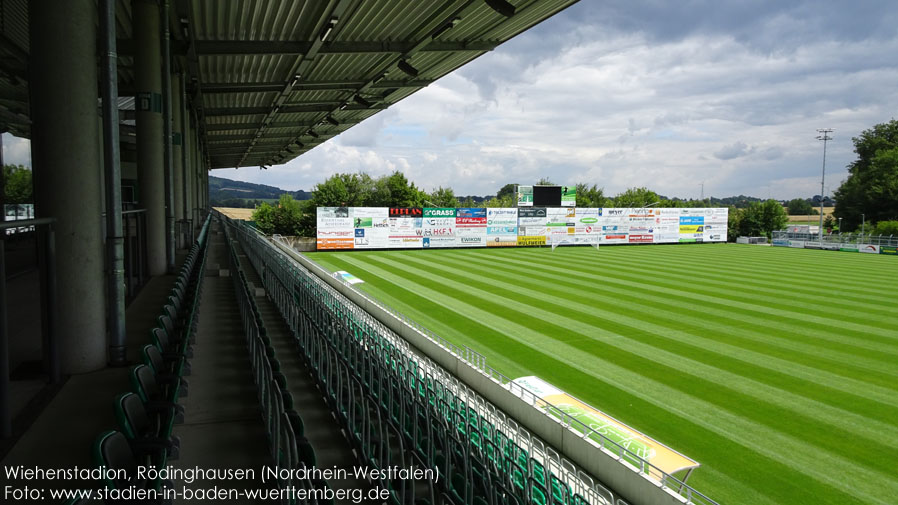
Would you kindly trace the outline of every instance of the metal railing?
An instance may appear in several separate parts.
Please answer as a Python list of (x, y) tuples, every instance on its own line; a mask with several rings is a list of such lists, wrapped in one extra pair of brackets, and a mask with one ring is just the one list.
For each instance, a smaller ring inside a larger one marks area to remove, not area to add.
[[(386, 311), (456, 357), (515, 394), (524, 401), (541, 410), (580, 437), (587, 440), (596, 447), (614, 456), (617, 460), (683, 497), (690, 503), (705, 505), (718, 505), (715, 501), (688, 485), (685, 481), (671, 475), (599, 432), (595, 430), (551, 403), (544, 400), (487, 364), (485, 356), (466, 346), (454, 344), (439, 336), (396, 309), (378, 300), (372, 298), (341, 278), (334, 277), (329, 271), (306, 256), (302, 257), (318, 271), (316, 275), (335, 278), (347, 288), (366, 301)], [(275, 235), (272, 239), (288, 246), (283, 237)]]
[[(426, 357), (413, 352), (407, 341), (396, 335), (381, 322), (326, 283), (320, 277), (282, 252), (253, 229), (245, 226), (235, 225), (236, 231), (250, 260), (261, 272), (268, 293), (281, 309), (288, 321), (295, 321), (297, 310), (291, 289), (281, 284), (285, 282), (292, 284), (314, 285), (316, 292), (330, 301), (327, 310), (344, 317), (350, 316), (351, 320), (373, 330), (377, 337), (389, 343), (388, 348), (396, 350), (397, 354), (389, 362), (399, 359), (410, 364), (421, 376), (416, 375), (416, 385), (425, 388), (424, 383), (442, 384), (442, 388), (477, 411), (480, 415), (508, 437), (520, 442), (526, 448), (531, 458), (541, 461), (544, 466), (558, 472), (571, 487), (587, 497), (589, 503), (596, 505), (610, 505), (615, 503), (612, 493), (586, 473), (564, 458), (468, 386)], [(367, 354), (385, 347), (369, 342), (364, 348)], [(314, 353), (319, 361), (324, 360), (324, 353)], [(485, 364), (479, 353), (481, 363)]]
[[(898, 247), (898, 236), (894, 235), (878, 235), (854, 233), (835, 233), (823, 235), (822, 244), (841, 245), (863, 244), (890, 247)], [(820, 235), (815, 233), (791, 232), (787, 230), (781, 230), (772, 232), (773, 240), (795, 240), (815, 243), (820, 241)]]

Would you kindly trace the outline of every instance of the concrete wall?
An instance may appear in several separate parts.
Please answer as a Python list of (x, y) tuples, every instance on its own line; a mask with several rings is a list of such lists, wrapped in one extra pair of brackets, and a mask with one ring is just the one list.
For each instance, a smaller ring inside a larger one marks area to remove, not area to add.
[(278, 242), (273, 242), (277, 247), (305, 267), (412, 345), (421, 353), (450, 372), (471, 388), (534, 434), (595, 477), (604, 485), (633, 505), (680, 505), (687, 502), (683, 497), (649, 479), (630, 466), (618, 460), (616, 456), (598, 446), (526, 402), (496, 381), (460, 359), (419, 331), (377, 305), (360, 293), (339, 280), (329, 275), (306, 258)]

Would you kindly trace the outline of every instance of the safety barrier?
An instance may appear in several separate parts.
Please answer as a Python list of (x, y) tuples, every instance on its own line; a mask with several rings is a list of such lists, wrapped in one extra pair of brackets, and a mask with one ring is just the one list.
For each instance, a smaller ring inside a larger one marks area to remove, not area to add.
[[(429, 488), (430, 495), (451, 503), (514, 503), (605, 504), (616, 503), (612, 493), (521, 425), (430, 359), (414, 354), (408, 343), (309, 271), (280, 252), (254, 230), (236, 222), (228, 223), (262, 278), (267, 293), (280, 310), (321, 383), (334, 410), (368, 465), (385, 468), (413, 463), (425, 468), (436, 468), (439, 473), (437, 488)], [(394, 503), (408, 503), (411, 491), (401, 479), (380, 482), (391, 491)], [(482, 355), (466, 353), (483, 367)]]

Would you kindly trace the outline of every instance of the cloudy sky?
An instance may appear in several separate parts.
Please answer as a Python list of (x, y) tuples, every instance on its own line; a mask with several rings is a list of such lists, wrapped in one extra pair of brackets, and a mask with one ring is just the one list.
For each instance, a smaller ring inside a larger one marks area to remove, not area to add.
[[(898, 107), (898, 7), (889, 0), (828, 1), (694, 1), (581, 0), (578, 4), (290, 163), (263, 171), (251, 168), (215, 171), (213, 175), (279, 186), (286, 189), (309, 189), (331, 173), (364, 171), (376, 176), (399, 169), (425, 190), (447, 185), (460, 194), (492, 194), (505, 183), (532, 183), (544, 176), (560, 184), (595, 183), (611, 195), (633, 186), (645, 186), (668, 196), (699, 197), (703, 181), (705, 196), (750, 195), (779, 198), (819, 194), (823, 150), (815, 129), (827, 127), (836, 129), (827, 150), (827, 193), (834, 191), (847, 173), (845, 166), (854, 159), (851, 138), (870, 126), (894, 118)], [(9, 163), (22, 155), (22, 147), (5, 139), (5, 157)]]

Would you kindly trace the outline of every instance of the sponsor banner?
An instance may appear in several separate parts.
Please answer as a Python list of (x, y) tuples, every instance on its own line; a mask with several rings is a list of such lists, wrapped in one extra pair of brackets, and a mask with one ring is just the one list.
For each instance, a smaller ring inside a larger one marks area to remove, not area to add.
[(805, 248), (814, 249), (820, 249), (822, 244), (818, 241), (806, 241), (805, 244)]
[(898, 255), (898, 247), (895, 247), (883, 246), (881, 247), (880, 248), (880, 254), (891, 255)]
[(456, 237), (426, 236), (422, 238), (422, 248), (439, 248), (454, 247), (458, 246)]
[(388, 209), (384, 207), (359, 207), (350, 209), (354, 228), (355, 248), (360, 249), (389, 248), (390, 224), (390, 219), (388, 216)]
[(518, 235), (525, 236), (546, 236), (548, 228), (544, 225), (540, 226), (522, 226), (518, 228)]
[[(422, 247), (427, 248), (435, 248), (454, 247), (457, 245), (455, 236), (456, 234), (456, 221), (454, 209), (429, 209), (432, 210), (440, 210), (444, 212), (432, 212), (431, 216), (427, 216), (422, 219), (423, 227), (422, 233), (423, 237), (422, 242)], [(441, 214), (448, 217), (432, 217), (439, 214)], [(451, 210), (451, 217), (446, 216), (450, 213), (447, 210)], [(429, 212), (425, 209), (425, 215)]]
[(609, 218), (621, 218), (628, 217), (627, 209), (619, 208), (603, 208), (601, 216), (602, 215)]
[(437, 218), (455, 218), (456, 214), (456, 208), (423, 208), (423, 217), (428, 218), (428, 217)]
[(880, 245), (864, 244), (858, 244), (858, 251), (862, 253), (879, 254), (880, 252)]
[(317, 238), (317, 249), (320, 250), (343, 249), (354, 249), (354, 238)]
[(487, 244), (486, 242), (487, 247), (513, 247), (517, 245), (517, 235), (509, 235), (507, 236), (496, 236), (488, 237)]
[(841, 244), (839, 250), (843, 252), (858, 252), (858, 248), (857, 244)]
[(789, 242), (789, 247), (796, 248), (804, 248), (805, 244), (805, 241), (791, 240)]
[(712, 234), (708, 235), (704, 235), (704, 241), (716, 242), (722, 241), (726, 242), (726, 237), (725, 235), (717, 234)]
[(662, 233), (656, 233), (654, 236), (654, 243), (677, 243), (679, 240), (679, 232), (664, 232)]
[(390, 232), (388, 242), (390, 248), (422, 248), (423, 224), (423, 219), (420, 217), (390, 217)]
[(653, 219), (655, 215), (660, 215), (659, 209), (648, 208), (642, 207), (644, 208), (636, 208), (626, 209), (628, 212), (628, 217), (633, 218), (651, 218)]
[(561, 207), (576, 207), (576, 186), (563, 186), (561, 194)]
[(565, 226), (563, 227), (575, 226), (576, 213), (576, 209), (572, 208), (568, 209), (564, 208), (547, 208), (546, 226)]
[(456, 228), (469, 227), (481, 227), (485, 228), (487, 224), (486, 209), (484, 208), (458, 208), (456, 211)]
[(422, 236), (427, 237), (437, 236), (444, 237), (452, 237), (456, 234), (454, 228), (450, 227), (424, 227)]
[(836, 243), (826, 243), (822, 244), (822, 249), (827, 250), (837, 251), (840, 249), (840, 245)]
[(487, 235), (512, 235), (516, 236), (518, 234), (518, 230), (516, 226), (488, 226), (487, 229)]
[(603, 237), (602, 243), (614, 244), (615, 243), (628, 243), (627, 240), (628, 236), (625, 234), (617, 234), (613, 233), (609, 234), (605, 233)]
[(790, 245), (790, 241), (787, 239), (781, 239), (777, 238), (779, 239), (773, 239), (772, 244), (775, 246), (782, 246), (787, 247)]
[(518, 209), (518, 214), (519, 218), (540, 218), (545, 219), (547, 215), (547, 209), (544, 207), (531, 207), (533, 208)]
[(679, 241), (681, 243), (690, 243), (703, 242), (702, 238), (680, 238)]
[(639, 235), (629, 234), (629, 243), (653, 243), (654, 239), (653, 235), (649, 234), (645, 234)]
[(704, 225), (704, 216), (697, 216), (681, 215), (679, 221), (681, 226), (686, 225)]
[(347, 207), (317, 207), (317, 218), (346, 218), (350, 217), (349, 208)]
[(539, 246), (546, 245), (546, 236), (542, 235), (538, 236), (530, 235), (525, 236), (517, 236), (517, 246)]
[(456, 227), (456, 246), (461, 247), (485, 247), (487, 241), (486, 228), (484, 225), (479, 227)]
[(423, 208), (407, 208), (389, 207), (389, 217), (423, 217)]
[(689, 234), (704, 233), (704, 225), (685, 225), (681, 224), (679, 227), (679, 232), (682, 234)]
[(518, 226), (518, 209), (514, 208), (487, 208), (487, 226)]
[(517, 205), (520, 207), (533, 207), (533, 186), (518, 186), (517, 199)]
[(338, 230), (318, 230), (318, 237), (327, 238), (350, 238), (354, 236), (353, 228)]

